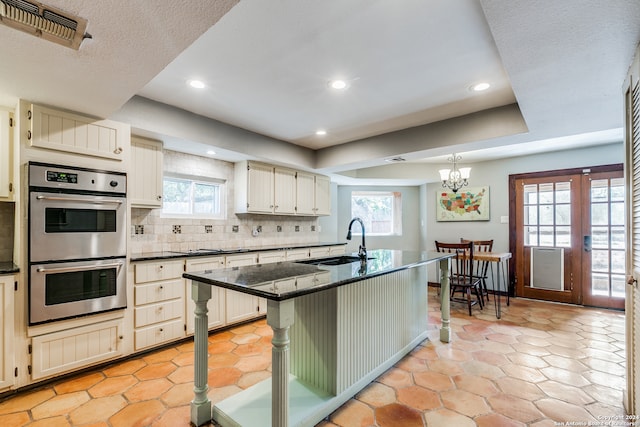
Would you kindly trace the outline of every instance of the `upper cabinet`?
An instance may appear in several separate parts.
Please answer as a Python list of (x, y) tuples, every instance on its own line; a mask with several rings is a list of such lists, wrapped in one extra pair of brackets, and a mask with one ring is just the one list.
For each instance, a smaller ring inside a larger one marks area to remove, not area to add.
[(329, 199), (330, 181), (328, 177), (250, 161), (246, 161), (235, 164), (236, 213), (251, 213), (281, 215), (330, 215)]
[(56, 110), (33, 104), (26, 104), (26, 118), (28, 122), (25, 126), (26, 136), (29, 146), (119, 161), (127, 159), (130, 142), (130, 126), (126, 124), (108, 120), (100, 120)]
[(12, 142), (13, 138), (13, 120), (10, 111), (0, 110), (0, 200), (6, 200), (10, 201), (14, 200), (13, 165), (13, 146)]
[(151, 208), (162, 208), (163, 180), (163, 146), (161, 141), (152, 140), (133, 136), (131, 138), (131, 166), (129, 172), (129, 195), (132, 207)]
[(330, 215), (330, 179), (325, 176), (299, 171), (297, 174), (297, 214), (304, 215)]

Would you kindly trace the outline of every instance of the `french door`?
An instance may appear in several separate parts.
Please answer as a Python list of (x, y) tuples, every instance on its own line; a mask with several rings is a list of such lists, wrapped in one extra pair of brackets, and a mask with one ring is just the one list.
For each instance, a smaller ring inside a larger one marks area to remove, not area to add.
[(625, 237), (624, 224), (624, 182), (621, 164), (595, 168), (510, 176), (512, 190), (515, 197), (512, 212), (512, 242), (511, 249), (514, 254), (514, 272), (517, 296), (560, 302), (623, 309), (624, 305)]

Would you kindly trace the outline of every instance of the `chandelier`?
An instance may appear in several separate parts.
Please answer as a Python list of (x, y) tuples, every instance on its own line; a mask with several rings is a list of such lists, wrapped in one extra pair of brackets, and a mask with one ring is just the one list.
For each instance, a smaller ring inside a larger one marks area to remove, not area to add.
[(455, 193), (462, 187), (468, 185), (468, 181), (470, 174), (471, 167), (457, 168), (457, 162), (461, 160), (461, 156), (455, 153), (454, 153), (446, 160), (452, 164), (452, 169), (443, 169), (439, 170), (440, 177), (442, 181), (442, 186), (450, 188)]

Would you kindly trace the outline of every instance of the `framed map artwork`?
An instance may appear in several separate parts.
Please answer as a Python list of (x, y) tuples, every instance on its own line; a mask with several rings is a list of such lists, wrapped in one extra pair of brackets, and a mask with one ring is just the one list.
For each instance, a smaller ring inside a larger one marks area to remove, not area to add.
[(444, 189), (440, 190), (436, 192), (437, 199), (436, 204), (436, 209), (437, 221), (488, 221), (490, 218), (489, 205), (489, 186), (481, 187), (466, 187), (454, 192)]

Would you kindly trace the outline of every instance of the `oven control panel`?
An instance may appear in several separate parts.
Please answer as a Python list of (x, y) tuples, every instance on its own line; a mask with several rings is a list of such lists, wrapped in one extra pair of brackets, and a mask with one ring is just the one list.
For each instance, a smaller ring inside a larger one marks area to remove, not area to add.
[(121, 172), (106, 171), (68, 166), (48, 164), (36, 162), (29, 162), (29, 185), (31, 189), (39, 188), (44, 190), (51, 189), (57, 191), (76, 190), (76, 191), (113, 194), (126, 194), (126, 174)]
[(78, 174), (74, 173), (61, 172), (52, 170), (46, 170), (46, 179), (48, 182), (67, 183), (72, 183), (74, 184), (78, 182)]

